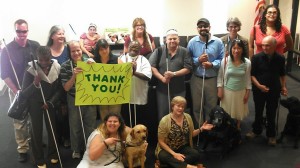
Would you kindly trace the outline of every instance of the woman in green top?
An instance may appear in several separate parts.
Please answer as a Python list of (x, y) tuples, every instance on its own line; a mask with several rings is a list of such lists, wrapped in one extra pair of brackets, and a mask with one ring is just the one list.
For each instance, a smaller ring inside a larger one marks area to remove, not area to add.
[(251, 83), (251, 75), (250, 77), (251, 64), (250, 60), (246, 58), (247, 54), (246, 49), (246, 44), (241, 40), (235, 39), (232, 43), (230, 50), (229, 56), (224, 58), (221, 63), (221, 66), (219, 70), (217, 83), (218, 91), (218, 96), (221, 101), (221, 106), (232, 118), (237, 119), (237, 128), (240, 129), (240, 121), (247, 116), (249, 112), (248, 107), (248, 102), (250, 90), (252, 86)]

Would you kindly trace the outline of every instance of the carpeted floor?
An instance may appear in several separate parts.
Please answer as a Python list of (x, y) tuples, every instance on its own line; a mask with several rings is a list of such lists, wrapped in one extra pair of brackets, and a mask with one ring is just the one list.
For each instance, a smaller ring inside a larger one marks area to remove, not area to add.
[[(252, 140), (248, 140), (244, 139), (245, 133), (251, 130), (251, 125), (254, 118), (254, 109), (253, 102), (251, 97), (249, 102), (250, 114), (242, 123), (242, 134), (243, 138), (240, 146), (229, 153), (223, 158), (221, 159), (218, 154), (213, 151), (215, 150), (209, 150), (205, 153), (201, 153), (202, 158), (204, 165), (208, 168), (286, 168), (300, 168), (300, 149), (293, 149), (292, 136), (286, 139), (283, 144), (279, 144), (275, 147), (271, 147), (267, 145), (267, 141), (264, 133), (263, 135)], [(31, 168), (36, 167), (30, 160), (25, 163), (18, 163), (17, 158), (16, 143), (15, 143), (12, 120), (6, 115), (9, 104), (7, 93), (0, 97), (0, 135), (1, 133), (0, 142), (0, 168)], [(152, 128), (149, 134), (150, 147), (148, 148), (147, 155), (146, 168), (154, 168), (154, 161), (155, 139), (156, 131), (151, 124), (147, 125), (147, 126)], [(71, 159), (71, 150), (60, 146), (60, 153), (62, 160), (63, 168), (75, 168), (80, 161)], [(289, 77), (288, 76), (287, 85), (289, 92), (289, 96), (295, 96), (300, 98), (300, 83)], [(287, 112), (287, 110), (281, 106), (279, 116), (279, 132), (281, 132), (285, 123)], [(48, 167), (58, 168), (60, 165), (53, 165), (49, 164)], [(149, 122), (146, 123), (151, 123), (152, 118), (148, 118)], [(200, 147), (202, 142), (200, 141)]]

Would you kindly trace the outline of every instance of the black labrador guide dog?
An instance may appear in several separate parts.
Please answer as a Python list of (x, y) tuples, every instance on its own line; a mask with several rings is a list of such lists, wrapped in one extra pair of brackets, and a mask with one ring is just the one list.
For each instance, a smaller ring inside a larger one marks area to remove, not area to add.
[(280, 104), (284, 107), (288, 109), (288, 113), (285, 124), (284, 129), (281, 133), (281, 135), (277, 142), (280, 143), (282, 142), (285, 136), (285, 135), (289, 135), (294, 136), (294, 148), (297, 149), (298, 147), (298, 142), (300, 135), (300, 103), (299, 99), (293, 96), (292, 97), (288, 97), (290, 98), (280, 100)]
[(228, 113), (224, 111), (223, 107), (217, 106), (213, 108), (209, 114), (209, 118), (208, 123), (209, 123), (214, 125), (213, 129), (203, 132), (204, 143), (202, 149), (200, 150), (205, 151), (210, 143), (213, 143), (214, 148), (215, 147), (221, 147), (221, 158), (232, 149), (240, 144), (241, 140), (241, 135), (240, 130), (237, 129), (237, 125), (236, 120), (232, 119)]

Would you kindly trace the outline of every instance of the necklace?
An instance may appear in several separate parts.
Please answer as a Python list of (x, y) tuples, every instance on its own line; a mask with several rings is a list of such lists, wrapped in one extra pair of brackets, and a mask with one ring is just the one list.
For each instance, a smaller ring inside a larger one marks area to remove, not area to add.
[(121, 154), (121, 151), (117, 150), (117, 144), (121, 142), (117, 142), (112, 148), (110, 147), (111, 145), (106, 149), (115, 157), (111, 162), (110, 162), (104, 165), (105, 166), (109, 165), (113, 163), (117, 163), (121, 161), (121, 156), (120, 158)]

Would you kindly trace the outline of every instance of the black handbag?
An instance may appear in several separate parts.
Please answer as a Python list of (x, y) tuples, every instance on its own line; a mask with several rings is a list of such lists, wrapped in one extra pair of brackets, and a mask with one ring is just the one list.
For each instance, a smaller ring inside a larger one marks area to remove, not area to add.
[(29, 111), (29, 109), (27, 101), (22, 95), (22, 91), (19, 90), (15, 96), (15, 97), (8, 110), (8, 116), (14, 119), (20, 120), (24, 120), (27, 116)]

